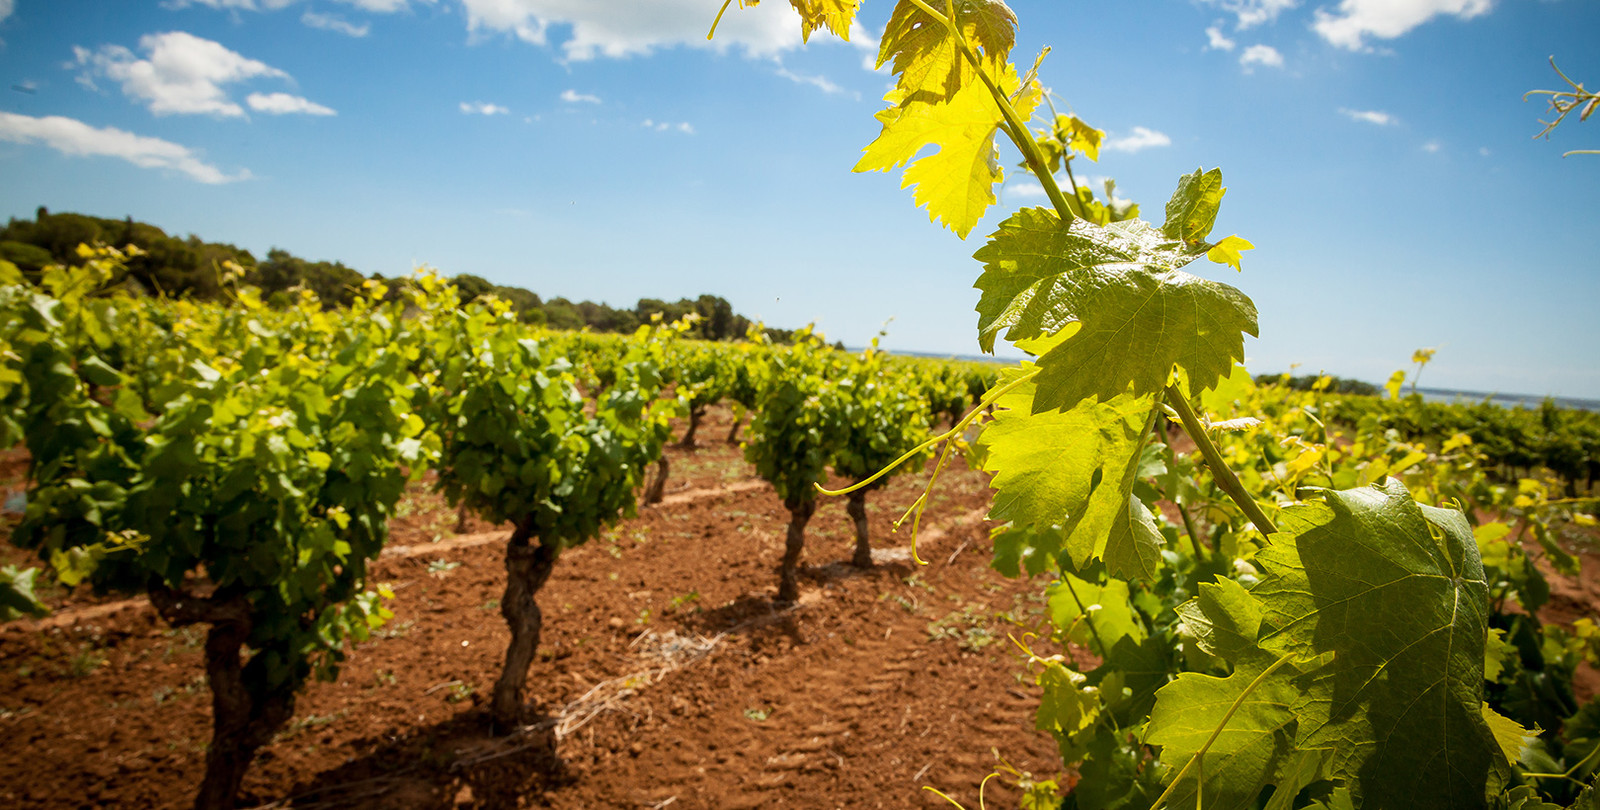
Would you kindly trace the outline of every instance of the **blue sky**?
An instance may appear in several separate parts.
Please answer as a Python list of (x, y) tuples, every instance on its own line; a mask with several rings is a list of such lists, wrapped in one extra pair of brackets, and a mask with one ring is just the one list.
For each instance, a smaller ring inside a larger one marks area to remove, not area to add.
[[(723, 294), (740, 311), (786, 327), (815, 320), (830, 337), (860, 346), (891, 317), (887, 347), (976, 354), (974, 250), (1007, 212), (1044, 201), (1023, 171), (1010, 169), (1000, 202), (965, 242), (930, 222), (893, 175), (850, 174), (891, 78), (866, 64), (893, 3), (866, 0), (852, 44), (818, 34), (804, 47), (786, 2), (729, 10), (714, 44), (703, 39), (719, 0), (0, 0), (0, 216), (31, 217), (36, 207), (138, 219), (265, 254), (269, 247), (394, 275), (423, 263), (555, 295), (629, 305), (638, 298)], [(1550, 55), (1576, 80), (1600, 84), (1600, 4), (1578, 0), (1017, 0), (1019, 63), (1052, 45), (1042, 76), (1062, 106), (1107, 132), (1108, 148), (1078, 175), (1108, 177), (1156, 218), (1181, 173), (1221, 165), (1229, 190), (1216, 230), (1253, 240), (1242, 274), (1204, 262), (1194, 270), (1239, 285), (1259, 306), (1262, 337), (1246, 344), (1253, 371), (1318, 370), (1380, 381), (1421, 346), (1441, 347), (1423, 383), (1465, 389), (1600, 398), (1599, 157), (1560, 157), (1565, 150), (1600, 147), (1600, 124), (1571, 120), (1546, 140), (1534, 140), (1545, 105), (1524, 91), (1558, 86)]]

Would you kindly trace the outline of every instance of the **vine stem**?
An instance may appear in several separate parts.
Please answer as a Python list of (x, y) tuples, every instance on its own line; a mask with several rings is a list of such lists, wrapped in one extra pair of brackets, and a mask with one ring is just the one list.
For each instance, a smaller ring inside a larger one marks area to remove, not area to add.
[(1276, 661), (1253, 680), (1235, 700), (1203, 746), (1196, 752), (1179, 772), (1168, 787), (1151, 806), (1151, 810), (1159, 810), (1164, 807), (1169, 797), (1187, 774), (1206, 754), (1247, 698), (1275, 671), (1289, 662), (1290, 658), (1286, 655)]
[(954, 0), (946, 0), (947, 13), (940, 13), (922, 0), (909, 0), (912, 4), (946, 27), (963, 55), (990, 93), (1002, 114), (1008, 136), (1023, 155), (1031, 170), (1043, 187), (1064, 226), (1082, 216), (1081, 207), (1075, 199), (1069, 201), (1058, 186), (1039, 147), (1030, 135), (1027, 124), (1011, 103), (1008, 95), (1003, 92), (983, 68), (960, 28), (954, 12)]
[(1245, 490), (1235, 473), (1229, 468), (1195, 412), (1177, 385), (1168, 385), (1165, 400), (1178, 414), (1186, 432), (1195, 443), (1211, 471), (1214, 479), (1223, 490), (1244, 512), (1253, 525), (1264, 535), (1276, 534), (1278, 530), (1259, 505)]

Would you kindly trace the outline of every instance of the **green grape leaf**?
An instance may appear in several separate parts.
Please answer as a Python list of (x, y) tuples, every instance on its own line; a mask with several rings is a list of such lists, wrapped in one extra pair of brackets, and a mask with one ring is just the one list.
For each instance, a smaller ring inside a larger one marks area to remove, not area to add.
[(1064, 571), (1060, 579), (1046, 589), (1050, 619), (1060, 637), (1105, 656), (1125, 638), (1137, 645), (1145, 640), (1146, 632), (1134, 612), (1127, 583), (1112, 577), (1103, 586), (1088, 582)]
[[(967, 86), (979, 84), (973, 67), (962, 55), (958, 41), (950, 30), (909, 0), (899, 0), (882, 35), (876, 66), (881, 67), (892, 60), (894, 73), (900, 77), (897, 86), (899, 98), (914, 103), (934, 103), (949, 100)], [(976, 48), (979, 62), (992, 78), (1004, 74), (1010, 50), (1015, 42), (1016, 16), (1001, 0), (959, 0), (955, 5), (957, 21), (966, 40)], [(944, 10), (941, 3), (933, 3), (934, 8)]]
[(1222, 185), (1221, 169), (1213, 169), (1206, 173), (1199, 169), (1194, 172), (1180, 178), (1178, 186), (1166, 207), (1166, 220), (1161, 230), (1168, 238), (1180, 241), (1189, 246), (1201, 245), (1212, 228), (1226, 190)]
[(1256, 649), (1262, 618), (1260, 605), (1237, 580), (1222, 578), (1214, 583), (1205, 583), (1200, 586), (1200, 597), (1181, 604), (1175, 608), (1185, 630), (1206, 653), (1234, 662)]
[(1382, 484), (1353, 490), (1320, 492), (1318, 500), (1290, 507), (1280, 515), (1280, 531), (1254, 560), (1267, 572), (1252, 593), (1264, 603), (1263, 648), (1304, 658), (1333, 653), (1332, 661), (1303, 677), (1293, 711), (1300, 717), (1297, 747), (1331, 749), (1330, 775), (1364, 795), (1363, 809), (1477, 807), (1504, 783), (1509, 767), (1482, 712), (1488, 590), (1470, 527), (1459, 512), (1418, 505), (1401, 482), (1390, 478)]
[(1537, 730), (1530, 731), (1515, 721), (1498, 713), (1485, 702), (1480, 706), (1483, 719), (1493, 734), (1495, 740), (1507, 762), (1514, 763), (1519, 760), (1523, 747), (1537, 736)]
[(1216, 263), (1229, 265), (1237, 271), (1242, 271), (1242, 251), (1254, 249), (1254, 244), (1236, 235), (1231, 235), (1219, 241), (1207, 251), (1206, 255), (1209, 260)]
[(1145, 743), (1163, 746), (1161, 757), (1174, 776), (1211, 741), (1203, 758), (1173, 790), (1172, 807), (1195, 805), (1197, 787), (1205, 806), (1227, 810), (1252, 806), (1256, 796), (1283, 766), (1282, 759), (1294, 751), (1296, 718), (1290, 708), (1298, 696), (1295, 667), (1261, 648), (1257, 640), (1262, 618), (1260, 605), (1235, 581), (1224, 579), (1216, 584), (1202, 584), (1199, 596), (1180, 608), (1180, 616), (1206, 651), (1231, 661), (1235, 670), (1225, 678), (1187, 671), (1159, 690), (1145, 732)]
[(8, 621), (25, 616), (38, 618), (48, 614), (50, 610), (39, 601), (34, 592), (35, 579), (40, 570), (35, 568), (19, 569), (15, 566), (0, 567), (0, 621)]
[(1041, 541), (1051, 547), (1038, 550), (1052, 554), (1063, 547), (1079, 570), (1094, 558), (1104, 558), (1114, 574), (1130, 578), (1152, 578), (1159, 561), (1160, 536), (1147, 509), (1131, 492), (1152, 410), (1152, 398), (1125, 395), (1102, 402), (1085, 402), (1070, 410), (1032, 413), (1035, 389), (1030, 381), (1019, 386), (997, 400), (994, 419), (986, 424), (977, 442), (983, 455), (982, 469), (994, 473), (990, 485), (995, 491), (989, 518), (1028, 527), (1063, 526), (1065, 541), (1053, 532), (1033, 532), (1013, 538), (1020, 542)]
[(800, 15), (803, 41), (808, 42), (810, 34), (820, 28), (825, 27), (836, 36), (848, 41), (851, 24), (854, 19), (860, 0), (790, 0), (791, 5)]
[[(1003, 118), (999, 106), (983, 84), (971, 81), (943, 104), (909, 103), (904, 90), (896, 88), (885, 97), (892, 105), (875, 116), (884, 127), (877, 138), (866, 147), (853, 172), (887, 171), (910, 162), (902, 177), (902, 188), (916, 186), (912, 196), (917, 205), (927, 208), (931, 220), (941, 222), (964, 239), (996, 198), (992, 188), (1005, 178), (993, 141)], [(1012, 103), (1025, 119), (1042, 98), (1036, 80), (1018, 92), (1019, 82), (1014, 69), (1007, 66), (998, 83), (1005, 92), (1014, 95)], [(917, 153), (929, 145), (937, 145), (938, 152), (917, 159)]]
[(1065, 761), (1070, 749), (1095, 727), (1101, 708), (1097, 689), (1085, 685), (1087, 677), (1056, 661), (1047, 661), (1036, 678), (1042, 690), (1039, 707), (1035, 718), (1037, 730), (1048, 732), (1060, 740)]
[(1170, 240), (1144, 222), (1126, 220), (1103, 227), (1077, 219), (1064, 229), (1053, 210), (1029, 207), (1008, 218), (974, 256), (986, 266), (976, 285), (982, 292), (978, 308), (981, 348), (993, 352), (995, 336), (1003, 329), (1011, 342), (1057, 333), (1077, 322), (1078, 330), (1038, 359), (1042, 370), (1033, 410), (1066, 409), (1091, 396), (1105, 401), (1129, 391), (1142, 396), (1164, 388), (1175, 364), (1185, 370), (1195, 391), (1211, 388), (1243, 358), (1243, 334), (1257, 335), (1257, 311), (1248, 297), (1232, 286), (1200, 278), (1178, 270), (1202, 253)]

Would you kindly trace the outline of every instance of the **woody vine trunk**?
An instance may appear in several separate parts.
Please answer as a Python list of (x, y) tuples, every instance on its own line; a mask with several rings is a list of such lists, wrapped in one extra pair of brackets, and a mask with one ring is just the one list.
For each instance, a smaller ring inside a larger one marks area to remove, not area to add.
[(242, 781), (256, 754), (293, 715), (298, 678), (269, 688), (259, 654), (245, 664), (240, 657), (253, 625), (249, 601), (241, 594), (218, 593), (204, 599), (158, 584), (149, 589), (151, 601), (162, 617), (174, 627), (210, 623), (205, 645), (206, 672), (212, 695), (213, 733), (207, 754), (205, 775), (195, 801), (195, 810), (230, 810), (235, 807)]
[(507, 581), (500, 608), (511, 632), (503, 672), (493, 687), (491, 714), (493, 732), (507, 735), (520, 724), (527, 673), (537, 651), (542, 629), (542, 614), (535, 597), (548, 580), (556, 559), (555, 547), (538, 541), (529, 521), (522, 521), (509, 539), (505, 558)]
[(678, 447), (687, 449), (696, 447), (696, 433), (699, 425), (706, 411), (707, 405), (691, 407), (689, 414), (689, 421), (683, 439), (678, 443)]
[(871, 568), (872, 562), (868, 524), (866, 512), (866, 493), (874, 487), (868, 486), (850, 492), (847, 498), (846, 510), (854, 525), (856, 543), (851, 564), (859, 568)]
[(805, 528), (816, 510), (816, 503), (814, 499), (789, 498), (784, 502), (791, 516), (787, 531), (785, 549), (780, 568), (780, 580), (777, 601), (781, 603), (792, 603), (798, 600), (799, 594), (797, 575), (798, 561), (803, 549)]

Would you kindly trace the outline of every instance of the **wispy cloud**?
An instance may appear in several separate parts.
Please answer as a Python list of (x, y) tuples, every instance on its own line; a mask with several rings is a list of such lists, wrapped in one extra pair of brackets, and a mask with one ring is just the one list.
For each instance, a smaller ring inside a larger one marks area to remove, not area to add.
[(252, 93), (245, 100), (252, 110), (274, 115), (293, 114), (305, 114), (317, 116), (332, 116), (336, 114), (335, 110), (302, 97), (280, 92), (268, 94)]
[(14, 10), (14, 0), (0, 0), (0, 22), (2, 22), (12, 14)]
[(695, 134), (695, 129), (690, 123), (686, 122), (673, 123), (667, 122), (659, 122), (652, 119), (645, 119), (642, 123), (643, 127), (659, 132), (675, 131), (690, 135)]
[(859, 93), (847, 90), (821, 75), (807, 75), (795, 73), (780, 65), (776, 70), (776, 74), (781, 77), (800, 84), (805, 84), (813, 86), (828, 94), (853, 95), (859, 98)]
[(337, 32), (349, 36), (358, 38), (367, 36), (371, 27), (367, 24), (355, 25), (335, 15), (319, 13), (307, 10), (301, 17), (301, 22), (309, 27)]
[(1284, 60), (1281, 54), (1272, 46), (1260, 44), (1250, 46), (1243, 51), (1238, 63), (1250, 72), (1256, 65), (1279, 68), (1283, 66)]
[(1442, 150), (1443, 146), (1438, 140), (1431, 140), (1424, 143), (1421, 147), (1423, 151), (1430, 153), (1437, 153)]
[[(218, 43), (180, 31), (142, 36), (138, 45), (147, 57), (141, 60), (128, 48), (108, 44), (95, 51), (80, 47), (74, 48), (75, 61), (68, 66), (82, 68), (78, 81), (93, 89), (99, 76), (119, 83), (124, 94), (145, 104), (153, 114), (206, 114), (224, 117), (244, 116), (244, 108), (229, 97), (223, 86), (260, 78), (290, 80), (289, 75), (283, 71), (235, 52)], [(283, 100), (268, 102), (277, 106), (267, 112), (314, 112), (311, 108), (328, 109), (302, 99), (308, 107), (296, 110), (283, 109)], [(293, 97), (279, 93), (272, 96)]]
[(1232, 51), (1236, 46), (1236, 42), (1223, 34), (1219, 26), (1211, 26), (1205, 30), (1208, 40), (1207, 48), (1213, 50)]
[(1206, 0), (1211, 4), (1235, 16), (1238, 29), (1242, 30), (1264, 23), (1272, 22), (1284, 11), (1294, 8), (1299, 4), (1299, 0)]
[(1368, 111), (1340, 108), (1340, 113), (1356, 121), (1374, 124), (1380, 126), (1388, 126), (1398, 123), (1397, 119), (1389, 113), (1378, 111)]
[(17, 143), (42, 143), (68, 156), (102, 156), (119, 158), (142, 168), (163, 168), (177, 171), (203, 183), (219, 184), (250, 178), (248, 170), (231, 176), (200, 159), (193, 150), (178, 144), (152, 137), (141, 136), (116, 128), (96, 128), (75, 119), (58, 116), (35, 117), (0, 111), (0, 139)]
[(630, 0), (461, 0), (470, 32), (507, 34), (539, 46), (550, 45), (553, 32), (568, 36), (558, 44), (565, 59), (572, 61), (643, 56), (668, 47), (691, 47), (721, 50), (736, 46), (752, 56), (767, 57), (802, 47), (797, 14), (788, 2), (771, 2), (748, 8), (730, 7), (719, 22), (714, 40), (706, 41), (708, 18), (705, 0), (657, 0), (647, 3)]
[(470, 115), (474, 114), (488, 116), (510, 113), (509, 108), (495, 104), (479, 101), (477, 102), (461, 102), (458, 107), (462, 113)]
[(1106, 138), (1101, 145), (1101, 151), (1133, 153), (1150, 148), (1164, 147), (1171, 145), (1171, 139), (1163, 133), (1140, 126), (1136, 126), (1130, 133), (1126, 135)]
[(1438, 16), (1447, 15), (1466, 20), (1488, 13), (1492, 8), (1494, 0), (1341, 0), (1336, 11), (1317, 10), (1312, 28), (1329, 43), (1351, 50), (1366, 50), (1365, 40), (1368, 36), (1383, 39), (1394, 39)]
[(591, 94), (580, 93), (573, 89), (567, 89), (561, 93), (559, 97), (561, 101), (568, 103), (585, 103), (598, 104), (602, 103), (601, 97)]
[[(269, 12), (283, 9), (296, 4), (302, 0), (164, 0), (163, 6), (170, 9), (180, 9), (197, 5), (220, 10)], [(337, 0), (337, 1), (369, 12), (380, 13), (391, 13), (409, 8), (409, 0)], [(436, 0), (415, 0), (422, 4), (431, 4)]]

